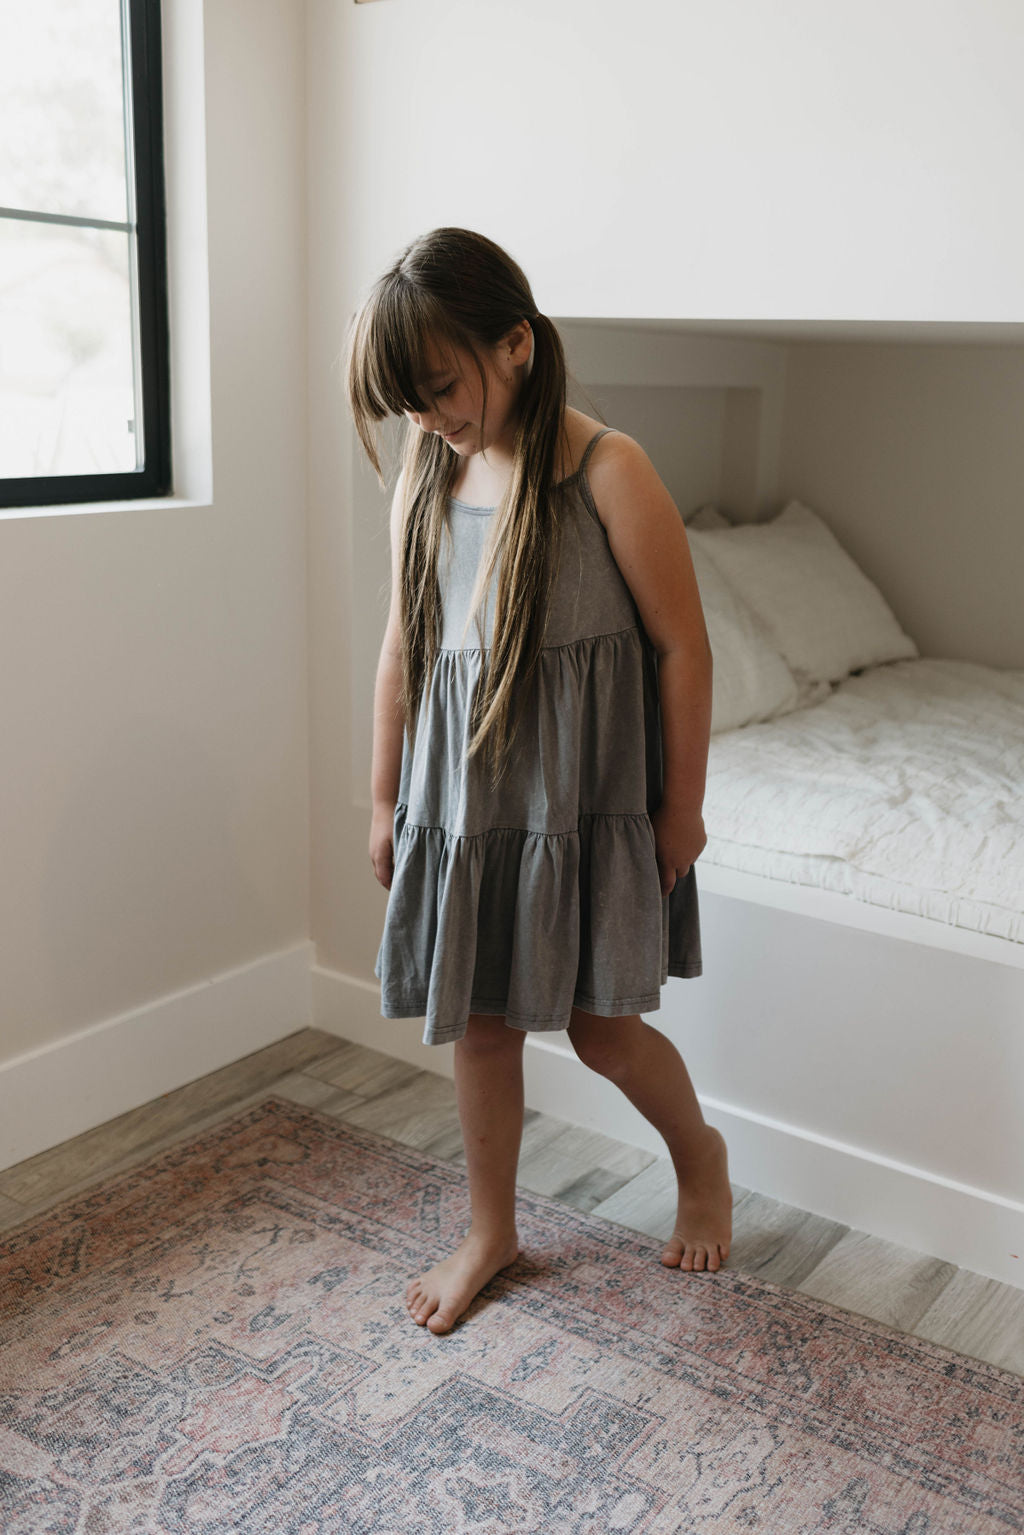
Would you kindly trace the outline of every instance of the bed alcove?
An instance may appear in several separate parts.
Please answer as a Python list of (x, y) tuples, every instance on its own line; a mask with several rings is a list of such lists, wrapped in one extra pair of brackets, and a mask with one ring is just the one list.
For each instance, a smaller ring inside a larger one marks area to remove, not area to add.
[[(788, 879), (772, 878), (703, 860), (698, 863), (704, 962), (700, 980), (671, 980), (651, 1021), (673, 1038), (686, 1059), (708, 1118), (727, 1134), (734, 1182), (1017, 1286), (1024, 1281), (1024, 943)], [(570, 401), (636, 437), (646, 448), (686, 519), (700, 506), (720, 506), (737, 526), (766, 523), (794, 497), (813, 509), (886, 600), (924, 658), (947, 658), (1005, 670), (1024, 670), (1019, 578), (1024, 552), (1024, 325), (906, 323), (618, 321), (557, 317), (575, 382)], [(610, 1086), (580, 1066), (563, 1035), (527, 1041), (527, 1104), (661, 1152), (661, 1142)], [(353, 536), (357, 567), (374, 572), (352, 622), (354, 720), (368, 719), (387, 577), (385, 499), (365, 469), (355, 468)], [(349, 1035), (436, 1070), (450, 1070), (410, 1027), (373, 1019), (367, 1004)], [(369, 740), (353, 729), (355, 780), (368, 782)]]

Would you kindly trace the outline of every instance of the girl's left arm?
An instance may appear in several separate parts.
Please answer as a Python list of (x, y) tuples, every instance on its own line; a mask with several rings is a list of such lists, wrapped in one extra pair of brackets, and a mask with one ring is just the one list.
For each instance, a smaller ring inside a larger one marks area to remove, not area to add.
[(663, 799), (652, 818), (663, 893), (667, 895), (704, 849), (707, 840), (702, 815), (711, 721), (712, 657), (688, 541), (680, 513), (645, 451), (630, 437), (617, 432), (602, 439), (587, 469), (596, 509), (607, 534), (610, 549), (636, 603), (645, 630), (657, 653), (663, 744)]

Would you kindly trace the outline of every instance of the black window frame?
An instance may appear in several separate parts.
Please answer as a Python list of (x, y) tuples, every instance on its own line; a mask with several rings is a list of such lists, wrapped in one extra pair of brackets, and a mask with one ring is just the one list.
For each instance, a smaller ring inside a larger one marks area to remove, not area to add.
[[(160, 0), (127, 0), (135, 202), (139, 316), (139, 350), (143, 412), (143, 468), (124, 472), (0, 478), (0, 508), (9, 508), (159, 497), (172, 490), (165, 189), (164, 178), (162, 62)], [(61, 216), (39, 216), (43, 222), (62, 222)]]

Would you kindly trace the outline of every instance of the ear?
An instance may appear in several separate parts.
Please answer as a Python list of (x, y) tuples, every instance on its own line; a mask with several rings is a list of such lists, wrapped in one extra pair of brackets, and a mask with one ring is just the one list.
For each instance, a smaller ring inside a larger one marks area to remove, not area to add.
[(514, 365), (524, 364), (529, 357), (533, 338), (532, 329), (529, 320), (523, 319), (507, 333), (502, 342), (502, 346), (508, 349), (508, 361)]

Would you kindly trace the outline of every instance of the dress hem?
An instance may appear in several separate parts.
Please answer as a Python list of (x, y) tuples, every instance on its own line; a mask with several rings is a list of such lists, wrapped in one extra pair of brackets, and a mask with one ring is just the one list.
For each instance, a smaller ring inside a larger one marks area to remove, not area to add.
[[(567, 1029), (571, 1020), (571, 1008), (568, 1016), (509, 1014), (506, 1003), (489, 999), (470, 998), (468, 1013), (489, 1016), (503, 1017), (507, 1025), (528, 1032), (560, 1032)], [(603, 999), (576, 994), (571, 1005), (595, 1016), (616, 1017), (660, 1010), (662, 1004), (660, 991), (627, 998)], [(427, 1017), (427, 998), (381, 1001), (381, 1016), (389, 1020)], [(461, 1026), (425, 1033), (423, 1042), (429, 1044), (451, 1043), (463, 1037), (466, 1031), (464, 1022)], [(696, 978), (702, 976), (702, 961), (669, 966), (668, 974), (681, 979)]]

